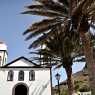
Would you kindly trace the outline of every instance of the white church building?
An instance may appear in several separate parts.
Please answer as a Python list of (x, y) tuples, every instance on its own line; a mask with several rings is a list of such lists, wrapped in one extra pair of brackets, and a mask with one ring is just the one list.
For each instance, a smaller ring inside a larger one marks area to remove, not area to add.
[(0, 95), (51, 95), (51, 68), (46, 66), (44, 67), (41, 66), (34, 63), (28, 59), (24, 57), (20, 57), (16, 59), (11, 62), (6, 64), (7, 60), (7, 46), (2, 42), (0, 42)]

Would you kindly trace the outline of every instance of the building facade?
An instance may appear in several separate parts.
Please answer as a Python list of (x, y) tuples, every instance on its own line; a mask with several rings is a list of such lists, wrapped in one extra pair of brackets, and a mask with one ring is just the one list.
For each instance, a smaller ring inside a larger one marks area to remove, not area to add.
[[(32, 62), (31, 61), (24, 57), (20, 57), (13, 61), (7, 64), (6, 65), (7, 53), (7, 48), (4, 43), (1, 43), (0, 52), (0, 95), (51, 95), (51, 68), (49, 67), (43, 67), (36, 64)], [(4, 47), (6, 48), (3, 48)]]

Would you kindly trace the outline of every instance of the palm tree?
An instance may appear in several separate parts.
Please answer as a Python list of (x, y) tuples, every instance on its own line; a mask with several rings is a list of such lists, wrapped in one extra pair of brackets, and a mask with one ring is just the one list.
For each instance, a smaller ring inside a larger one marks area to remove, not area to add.
[[(95, 89), (94, 91), (95, 85), (95, 74), (94, 69), (93, 52), (92, 43), (91, 43), (89, 35), (88, 36), (90, 27), (95, 28), (95, 0), (74, 0), (72, 3), (72, 0), (70, 0), (70, 2), (67, 0), (35, 0), (39, 2), (38, 3), (34, 5), (31, 5), (27, 7), (29, 9), (25, 12), (23, 13), (28, 14), (44, 16), (49, 17), (42, 21), (34, 24), (28, 28), (24, 34), (26, 34), (30, 32), (30, 34), (27, 38), (27, 40), (32, 38), (33, 37), (40, 35), (42, 33), (46, 33), (44, 34), (52, 36), (55, 31), (55, 27), (61, 27), (58, 30), (63, 38), (67, 35), (70, 34), (71, 37), (72, 35), (72, 38), (77, 38), (78, 35), (80, 38), (80, 40), (81, 40), (84, 47), (84, 51), (86, 59), (86, 61), (89, 73), (91, 89), (92, 93), (92, 95), (95, 95)], [(33, 44), (29, 47), (31, 48), (33, 45)], [(75, 35), (73, 35), (77, 33), (77, 36)], [(61, 49), (63, 47), (62, 45)], [(74, 40), (77, 41), (79, 43), (78, 41), (80, 41)], [(62, 41), (61, 43), (63, 43)]]
[[(84, 9), (86, 10), (82, 10), (82, 11), (80, 10), (78, 14), (75, 15), (74, 15), (74, 17), (72, 16), (74, 18), (78, 17), (76, 18), (79, 20), (77, 24), (76, 23), (77, 27), (75, 26), (73, 26), (77, 28), (74, 28), (78, 30), (76, 31), (79, 31), (81, 39), (82, 39), (82, 43), (84, 47), (84, 52), (86, 60), (87, 66), (89, 68), (87, 68), (89, 72), (88, 71), (89, 75), (90, 85), (92, 93), (92, 95), (95, 95), (95, 83), (94, 85), (95, 81), (95, 70), (94, 66), (95, 62), (94, 64), (93, 50), (93, 47), (92, 46), (90, 37), (87, 33), (87, 31), (89, 31), (90, 26), (88, 21), (90, 21), (92, 25), (93, 22), (94, 24), (92, 16), (93, 17), (95, 17), (95, 16), (89, 14), (89, 13), (93, 14), (93, 11), (90, 10), (93, 10), (93, 9), (89, 9), (93, 6), (94, 6), (94, 8), (95, 11), (95, 5), (94, 5), (95, 3), (94, 1), (94, 4), (90, 5), (91, 4), (90, 0), (89, 2), (86, 3), (85, 1)], [(82, 15), (80, 15), (79, 14), (82, 13)], [(77, 16), (76, 15), (78, 15), (80, 16), (79, 17)], [(89, 7), (90, 7), (88, 10), (87, 9)], [(84, 11), (84, 13), (81, 12), (83, 11)], [(80, 9), (82, 8), (78, 8)], [(92, 18), (89, 18), (90, 17)]]
[[(36, 54), (41, 54), (44, 56), (40, 59), (41, 58), (35, 58), (38, 60), (44, 61), (44, 65), (48, 65), (46, 64), (50, 65), (51, 62), (51, 65), (54, 65), (52, 66), (56, 65), (56, 68), (60, 68), (62, 65), (65, 69), (67, 74), (67, 81), (69, 90), (69, 94), (73, 93), (75, 91), (73, 91), (74, 89), (72, 77), (72, 66), (73, 62), (80, 61), (84, 61), (84, 57), (83, 59), (78, 59), (74, 60), (72, 59), (76, 59), (74, 58), (80, 56), (78, 55), (82, 56), (82, 54), (78, 54), (78, 52), (75, 54), (78, 56), (72, 56), (72, 54), (75, 50), (75, 46), (74, 45), (73, 47), (74, 43), (72, 45), (72, 41), (70, 37), (70, 40), (68, 37), (69, 43), (67, 43), (66, 39), (62, 39), (64, 40), (62, 41), (61, 42), (66, 41), (63, 48), (64, 48), (64, 52), (63, 53), (61, 49), (59, 49), (63, 46), (61, 46), (62, 44), (60, 42), (60, 38), (62, 40), (59, 35), (54, 35), (53, 37), (48, 39), (44, 40), (46, 47), (47, 45), (46, 49), (44, 49), (38, 50), (41, 52), (36, 52)], [(39, 45), (40, 44), (39, 41), (39, 39), (36, 40), (36, 46), (38, 42)], [(40, 37), (44, 38), (44, 34), (43, 36)], [(50, 64), (49, 61), (49, 60), (51, 60)], [(34, 45), (35, 43), (35, 42), (33, 43)], [(78, 47), (77, 50), (79, 50)], [(34, 53), (33, 51), (32, 53)], [(69, 61), (70, 60), (72, 61)]]
[(65, 50), (67, 50), (68, 46), (67, 48), (68, 43), (67, 42), (65, 46), (64, 44), (64, 51), (60, 49), (60, 48), (62, 44), (58, 41), (55, 40), (57, 39), (53, 39), (53, 42), (51, 43), (52, 42), (48, 43), (47, 42), (47, 47), (48, 47), (50, 51), (48, 52), (53, 52), (55, 55), (56, 56), (59, 58), (60, 58), (60, 60), (56, 62), (55, 66), (56, 64), (56, 68), (60, 68), (62, 65), (65, 70), (67, 75), (68, 92), (70, 92), (67, 94), (72, 95), (74, 92), (74, 87), (72, 75), (72, 71), (73, 57), (71, 56), (72, 55), (67, 52), (65, 55)]
[[(59, 28), (55, 27), (54, 29), (56, 29), (54, 30), (58, 32), (53, 33), (53, 34), (52, 36), (46, 35), (45, 34), (45, 33), (40, 37), (32, 43), (33, 44), (29, 46), (36, 47), (37, 47), (43, 43), (44, 44), (47, 46), (47, 52), (46, 50), (47, 54), (51, 55), (49, 57), (49, 59), (52, 55), (53, 59), (51, 57), (51, 61), (52, 59), (54, 63), (54, 58), (56, 58), (55, 61), (57, 61), (57, 64), (54, 64), (58, 66), (58, 67), (62, 66), (65, 68), (67, 75), (67, 79), (68, 77), (67, 81), (69, 90), (68, 93), (69, 91), (69, 95), (73, 95), (71, 94), (74, 93), (74, 89), (72, 77), (72, 68), (73, 60), (74, 56), (72, 56), (73, 52), (75, 52), (75, 50), (78, 54), (79, 48), (78, 46), (77, 48), (77, 40), (76, 42), (75, 40), (76, 43), (74, 43), (74, 41), (71, 41), (75, 39), (71, 38), (73, 37), (68, 34), (70, 33), (66, 34), (65, 33), (65, 38), (62, 34), (61, 35), (58, 31), (60, 27)], [(43, 61), (48, 60), (48, 56), (44, 55), (46, 56), (42, 59), (45, 60)], [(76, 33), (75, 35), (77, 35)], [(39, 54), (41, 54), (40, 52)]]

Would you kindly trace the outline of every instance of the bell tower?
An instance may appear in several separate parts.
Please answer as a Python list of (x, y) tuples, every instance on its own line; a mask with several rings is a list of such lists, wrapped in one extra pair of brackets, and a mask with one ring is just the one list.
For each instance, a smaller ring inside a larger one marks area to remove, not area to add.
[(7, 47), (5, 43), (4, 42), (0, 42), (0, 66), (4, 66), (6, 64), (7, 60)]

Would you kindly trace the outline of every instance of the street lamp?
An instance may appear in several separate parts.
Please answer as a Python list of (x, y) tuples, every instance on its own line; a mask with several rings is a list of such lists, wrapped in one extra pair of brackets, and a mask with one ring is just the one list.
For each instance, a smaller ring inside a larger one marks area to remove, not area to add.
[(60, 88), (59, 81), (61, 76), (58, 72), (55, 76), (56, 79), (58, 83), (58, 91), (59, 95), (60, 95)]

